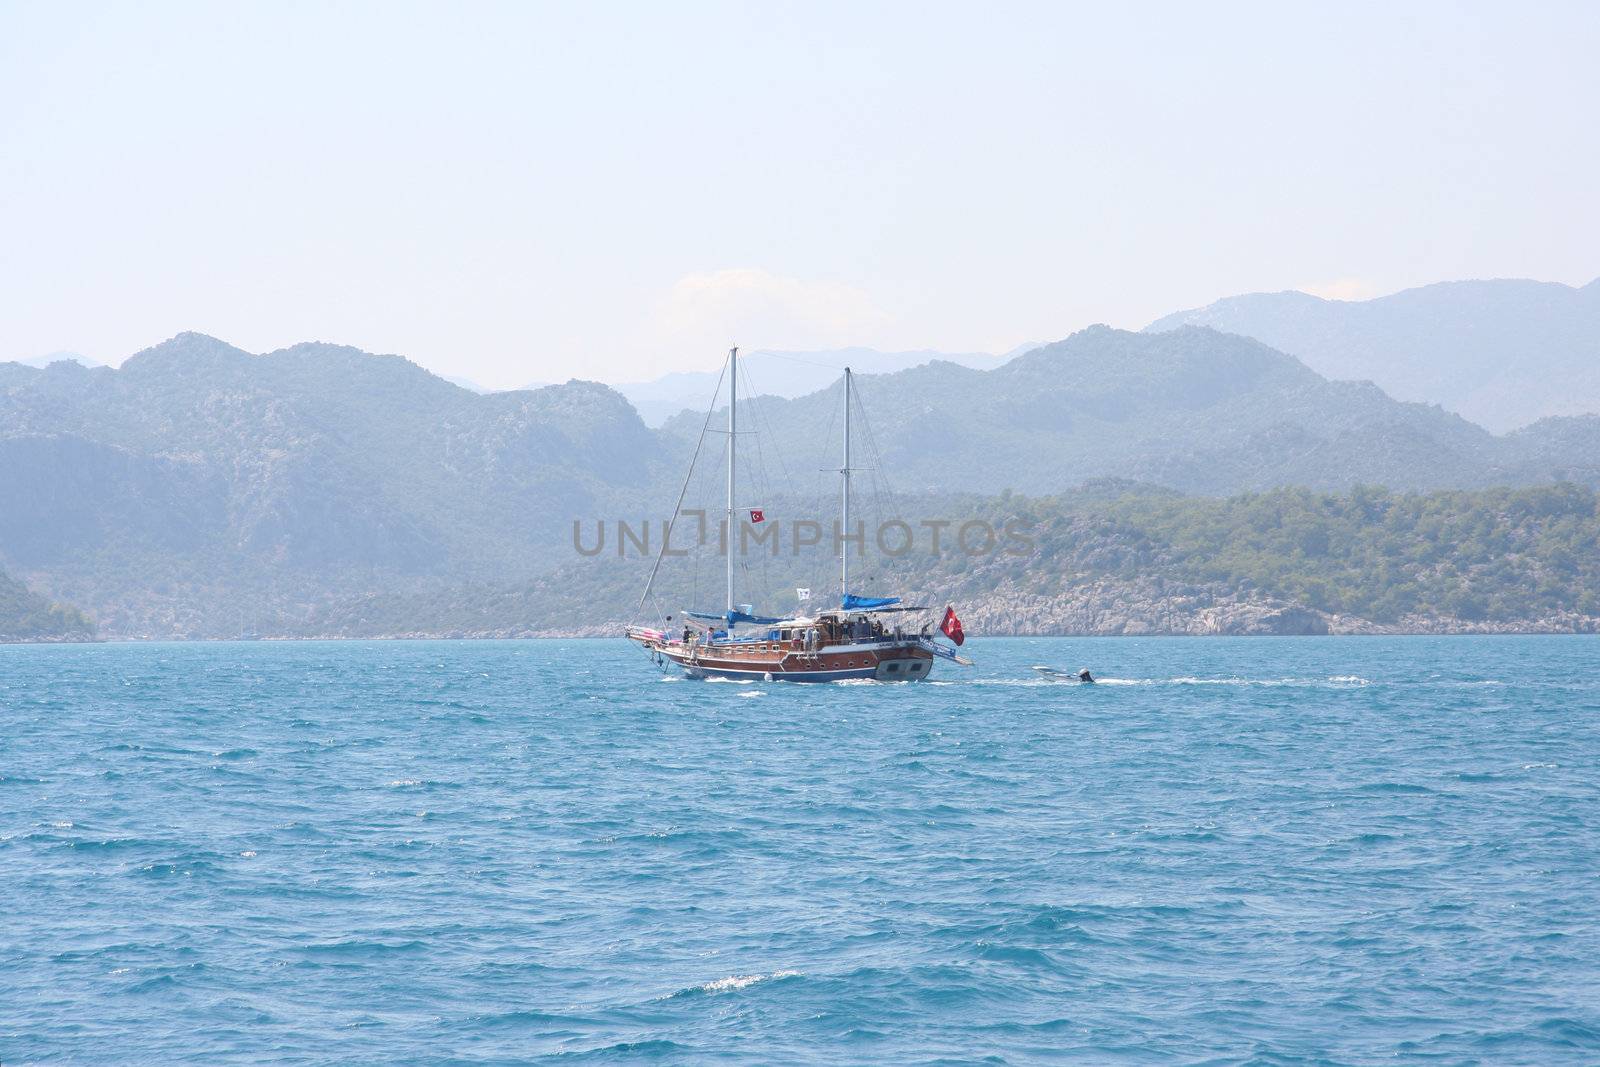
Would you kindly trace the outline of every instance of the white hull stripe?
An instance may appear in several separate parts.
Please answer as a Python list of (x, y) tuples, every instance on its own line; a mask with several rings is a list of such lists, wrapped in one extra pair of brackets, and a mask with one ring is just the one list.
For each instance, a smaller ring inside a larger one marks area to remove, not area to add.
[[(692, 664), (672, 659), (674, 663), (694, 677), (708, 677), (747, 678), (753, 680), (820, 682), (855, 679), (875, 679), (878, 675), (877, 666), (830, 670), (786, 671), (770, 671), (762, 669), (745, 669), (718, 667), (701, 664)], [(904, 678), (891, 678), (892, 681), (917, 680), (914, 676), (909, 675)], [(929, 674), (933, 664), (929, 663)]]
[(876, 667), (846, 669), (827, 671), (780, 671), (746, 670), (679, 663), (684, 670), (693, 676), (705, 676), (750, 678), (754, 680), (794, 681), (829, 681), (876, 677)]

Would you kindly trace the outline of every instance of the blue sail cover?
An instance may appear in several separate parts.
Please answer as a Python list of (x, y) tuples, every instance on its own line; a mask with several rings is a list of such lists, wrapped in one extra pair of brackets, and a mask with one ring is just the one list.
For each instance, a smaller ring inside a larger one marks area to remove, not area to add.
[(717, 621), (724, 622), (730, 626), (740, 623), (767, 625), (775, 624), (782, 621), (781, 619), (754, 615), (735, 610), (724, 613), (708, 613), (689, 610), (683, 613), (693, 618), (708, 621)]
[(846, 611), (852, 611), (869, 610), (886, 607), (900, 603), (901, 597), (868, 597), (847, 593), (843, 597), (842, 608)]

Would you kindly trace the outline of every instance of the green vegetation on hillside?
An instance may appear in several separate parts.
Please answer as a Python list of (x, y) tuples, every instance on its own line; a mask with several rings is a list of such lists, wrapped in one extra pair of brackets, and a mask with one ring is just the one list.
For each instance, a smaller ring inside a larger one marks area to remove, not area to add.
[(1444, 616), (1468, 621), (1532, 619), (1562, 612), (1600, 617), (1600, 515), (1595, 491), (1571, 484), (1535, 488), (1400, 494), (1363, 486), (1339, 495), (1290, 488), (1217, 500), (1148, 494), (1076, 501), (1069, 497), (1011, 503), (1014, 510), (1039, 524), (1038, 551), (1026, 562), (1025, 572), (1129, 579), (1150, 576), (1252, 590), (1318, 610), (1393, 624), (1408, 615)]
[(0, 570), (0, 641), (25, 641), (85, 638), (92, 636), (95, 628), (92, 622), (73, 607), (52, 603), (33, 593), (19, 582)]
[[(1600, 619), (1600, 501), (1593, 490), (1577, 486), (1401, 494), (1366, 487), (1336, 494), (1287, 489), (1217, 500), (1113, 483), (1058, 497), (944, 497), (905, 501), (898, 515), (913, 524), (933, 516), (959, 523), (978, 518), (1000, 528), (1010, 519), (1032, 524), (1031, 548), (1023, 554), (966, 555), (950, 550), (934, 560), (921, 550), (900, 559), (865, 559), (854, 569), (862, 593), (900, 592), (931, 605), (953, 602), (982, 613), (990, 632), (1037, 628), (1040, 618), (1055, 618), (1068, 633), (1085, 614), (1146, 609), (1145, 618), (1174, 618), (1224, 601), (1291, 605), (1389, 627), (1592, 629)], [(330, 603), (317, 613), (312, 632), (356, 636), (425, 632), (509, 634), (603, 629), (631, 619), (650, 561), (607, 553), (522, 584), (416, 587)], [(786, 549), (778, 557), (752, 557), (742, 569), (741, 593), (765, 611), (791, 610), (795, 585), (813, 587), (822, 605), (832, 596), (834, 563), (815, 554), (795, 559)], [(664, 567), (652, 602), (660, 612), (716, 605), (722, 593), (719, 562), (676, 560)]]

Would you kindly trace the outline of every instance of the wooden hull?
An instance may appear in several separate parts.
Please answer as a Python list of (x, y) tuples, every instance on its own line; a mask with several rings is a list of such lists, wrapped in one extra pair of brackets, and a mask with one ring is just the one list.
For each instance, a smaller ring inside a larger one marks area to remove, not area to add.
[(914, 641), (835, 646), (808, 653), (766, 643), (720, 645), (644, 644), (662, 657), (682, 667), (691, 677), (806, 682), (825, 682), (849, 680), (912, 681), (926, 679), (933, 668), (934, 656)]

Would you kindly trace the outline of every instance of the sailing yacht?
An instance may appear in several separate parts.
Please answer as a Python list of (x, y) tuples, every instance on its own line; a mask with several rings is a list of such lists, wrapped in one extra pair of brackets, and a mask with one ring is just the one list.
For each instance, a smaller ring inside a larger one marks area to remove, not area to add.
[[(660, 663), (677, 664), (691, 677), (816, 682), (851, 680), (912, 681), (927, 679), (939, 658), (970, 666), (953, 648), (940, 642), (927, 623), (914, 630), (906, 623), (929, 609), (904, 605), (898, 596), (866, 596), (851, 591), (848, 544), (840, 543), (838, 606), (808, 615), (771, 617), (754, 614), (753, 606), (736, 602), (734, 545), (737, 513), (735, 494), (738, 430), (738, 349), (729, 351), (724, 373), (730, 384), (727, 417), (726, 595), (723, 612), (685, 611), (681, 632), (630, 625), (625, 634)], [(851, 442), (852, 372), (844, 369), (843, 461), (841, 467), (841, 531), (850, 531), (852, 455)], [(648, 599), (683, 501), (681, 496), (639, 606)], [(939, 632), (959, 643), (963, 634), (951, 608)]]

